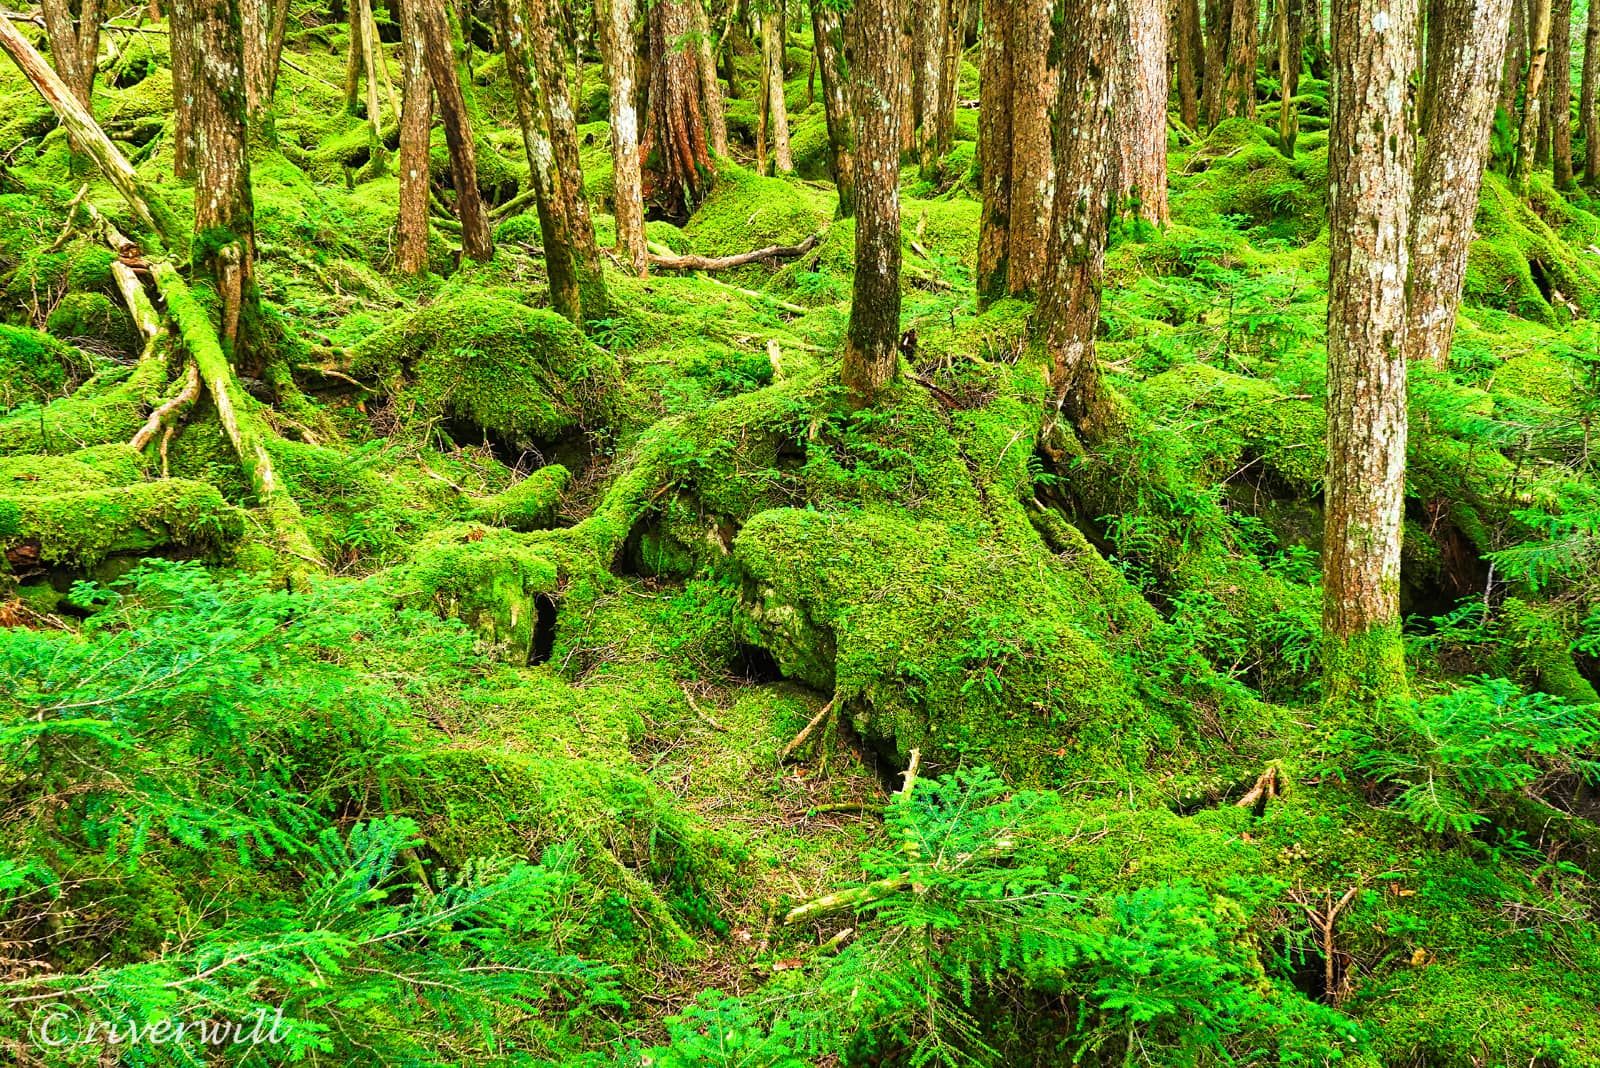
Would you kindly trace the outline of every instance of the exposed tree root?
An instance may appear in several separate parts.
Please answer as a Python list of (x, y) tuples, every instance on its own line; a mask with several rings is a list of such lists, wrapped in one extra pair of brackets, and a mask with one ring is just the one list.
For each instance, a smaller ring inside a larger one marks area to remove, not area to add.
[(1264, 806), (1266, 800), (1278, 797), (1282, 789), (1281, 770), (1274, 764), (1269, 764), (1261, 773), (1250, 790), (1235, 803), (1236, 807)]
[(130, 441), (130, 447), (142, 452), (165, 426), (167, 431), (163, 438), (163, 473), (165, 477), (165, 444), (178, 425), (182, 415), (199, 398), (201, 390), (201, 379), (197, 364), (192, 361), (187, 364), (184, 385), (178, 394), (154, 410), (145, 424)]

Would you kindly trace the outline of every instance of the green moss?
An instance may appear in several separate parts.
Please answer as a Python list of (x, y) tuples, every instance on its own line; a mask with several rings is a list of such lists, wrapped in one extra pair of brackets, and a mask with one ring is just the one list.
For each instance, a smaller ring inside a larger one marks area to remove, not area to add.
[(70, 453), (87, 446), (129, 440), (144, 422), (149, 409), (160, 402), (161, 389), (166, 385), (166, 368), (161, 360), (145, 360), (135, 366), (132, 373), (120, 378), (116, 372), (107, 372), (86, 382), (72, 396), (54, 401), (44, 408), (21, 409), (0, 420), (0, 456), (27, 453)]
[(68, 293), (51, 313), (47, 325), (50, 334), (63, 340), (89, 346), (108, 355), (136, 356), (142, 346), (142, 338), (127, 311), (101, 292)]
[(1399, 623), (1344, 638), (1331, 634), (1324, 635), (1322, 656), (1325, 707), (1336, 711), (1369, 708), (1406, 695), (1408, 690), (1404, 650)]
[(37, 331), (0, 324), (0, 413), (26, 402), (44, 402), (50, 398), (63, 396), (87, 378), (96, 362), (79, 350)]
[(1563, 411), (1571, 410), (1581, 395), (1582, 381), (1572, 368), (1554, 357), (1541, 353), (1523, 353), (1504, 361), (1494, 373), (1494, 391)]
[(617, 366), (613, 356), (587, 342), (571, 323), (553, 311), (531, 308), (500, 296), (469, 289), (437, 303), (369, 337), (356, 350), (355, 374), (405, 375), (409, 394), (428, 410), (469, 425), (474, 433), (494, 435), (520, 446), (549, 445), (579, 429), (599, 427), (609, 417), (616, 390)]
[(0, 547), (7, 549), (36, 543), (39, 561), (48, 564), (64, 563), (82, 567), (92, 565), (112, 554), (156, 551), (219, 552), (241, 536), (244, 527), (242, 513), (228, 505), (212, 485), (181, 480), (166, 480), (109, 488), (38, 495), (21, 493), (0, 483)]
[[(774, 245), (796, 244), (825, 227), (832, 212), (818, 195), (792, 180), (762, 177), (731, 162), (721, 162), (712, 192), (683, 227), (695, 253), (710, 256), (732, 255)], [(770, 271), (755, 265), (724, 273), (729, 276), (756, 278)]]
[(474, 502), (470, 516), (475, 521), (522, 531), (543, 529), (552, 525), (559, 500), (570, 479), (567, 469), (557, 464), (541, 468), (500, 494)]

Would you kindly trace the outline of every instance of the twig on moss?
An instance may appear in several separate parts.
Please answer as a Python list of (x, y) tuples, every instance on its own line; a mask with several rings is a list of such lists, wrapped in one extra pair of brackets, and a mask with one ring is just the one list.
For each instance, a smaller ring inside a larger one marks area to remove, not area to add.
[(795, 753), (808, 741), (822, 724), (833, 709), (836, 698), (829, 700), (813, 718), (780, 753), (778, 759), (780, 765), (787, 764)]

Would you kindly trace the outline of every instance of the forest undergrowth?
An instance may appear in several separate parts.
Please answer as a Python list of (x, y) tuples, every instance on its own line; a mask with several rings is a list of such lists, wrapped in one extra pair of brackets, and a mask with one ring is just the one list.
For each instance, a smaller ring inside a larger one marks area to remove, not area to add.
[[(470, 52), (480, 188), (496, 224), (493, 262), (455, 261), (459, 224), (437, 212), (423, 279), (391, 272), (399, 181), (339, 92), (349, 31), (296, 4), (273, 135), (253, 150), (258, 276), (274, 356), (244, 398), (311, 551), (288, 551), (206, 394), (156, 438), (130, 445), (152, 411), (185, 389), (180, 339), (146, 340), (122, 303), (94, 212), (132, 236), (144, 229), (13, 69), (0, 69), (0, 900), (0, 1043), (18, 1063), (98, 1064), (100, 1046), (35, 1044), (41, 1004), (89, 1019), (276, 1018), (284, 1044), (237, 1053), (238, 1063), (712, 1065), (1129, 1064), (1600, 1065), (1600, 843), (1594, 757), (1600, 744), (1600, 202), (1537, 177), (1526, 198), (1487, 176), (1449, 370), (1414, 375), (1401, 591), (1411, 696), (1351, 719), (1323, 713), (1319, 614), (1327, 303), (1327, 83), (1302, 80), (1296, 153), (1281, 152), (1272, 109), (1171, 141), (1169, 227), (1119, 220), (1108, 251), (1099, 352), (1116, 419), (1088, 442), (1040, 423), (1050, 390), (1025, 301), (976, 302), (976, 110), (962, 110), (937, 182), (908, 165), (901, 179), (907, 376), (875, 408), (853, 406), (838, 378), (851, 290), (853, 223), (836, 220), (822, 101), (808, 83), (809, 37), (788, 42), (795, 177), (763, 177), (748, 158), (754, 108), (729, 101), (733, 154), (692, 216), (646, 224), (653, 247), (711, 257), (821, 238), (801, 256), (713, 273), (606, 270), (607, 304), (579, 328), (551, 309), (536, 217), (513, 204), (530, 180), (498, 55)], [(180, 216), (191, 200), (172, 170), (170, 55), (161, 33), (113, 33), (93, 104), (103, 127)], [(613, 239), (605, 83), (591, 66), (579, 93), (584, 175), (602, 248)], [(182, 1045), (144, 1049), (140, 1063), (235, 1063)], [(434, 132), (435, 179), (451, 177), (442, 135)]]

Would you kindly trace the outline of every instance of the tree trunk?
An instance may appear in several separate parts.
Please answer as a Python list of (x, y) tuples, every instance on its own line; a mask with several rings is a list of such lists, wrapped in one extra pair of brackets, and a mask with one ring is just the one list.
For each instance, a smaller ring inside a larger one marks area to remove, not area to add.
[(1590, 1), (1588, 12), (1580, 93), (1580, 117), (1584, 141), (1584, 182), (1591, 186), (1600, 180), (1600, 109), (1597, 105), (1597, 85), (1600, 81), (1600, 3)]
[(1049, 373), (1055, 409), (1082, 431), (1090, 434), (1101, 396), (1095, 350), (1110, 202), (1115, 193), (1113, 174), (1116, 151), (1113, 114), (1117, 99), (1115, 79), (1119, 41), (1129, 33), (1118, 14), (1126, 9), (1116, 0), (1066, 0), (1062, 27), (1062, 59), (1054, 137), (1055, 175), (1049, 258), (1042, 280), (1038, 317), (1050, 363)]
[(1552, 49), (1549, 85), (1549, 109), (1552, 143), (1553, 180), (1558, 189), (1570, 189), (1573, 184), (1571, 133), (1571, 20), (1572, 0), (1555, 0), (1551, 31)]
[(986, 305), (1007, 296), (1031, 296), (1038, 287), (1045, 264), (1052, 205), (1050, 193), (1054, 172), (1050, 120), (1058, 83), (1048, 64), (1053, 0), (985, 0), (978, 154), (983, 203), (979, 239), (977, 285), (980, 302)]
[(1169, 219), (1167, 188), (1167, 103), (1168, 99), (1167, 26), (1164, 0), (1120, 0), (1127, 12), (1127, 32), (1120, 40), (1114, 77), (1117, 104), (1113, 111), (1113, 141), (1118, 151), (1115, 193), (1118, 207), (1162, 227)]
[(1324, 80), (1328, 77), (1328, 57), (1323, 28), (1321, 0), (1304, 0), (1305, 7), (1304, 22), (1308, 36), (1308, 70), (1313, 78)]
[(457, 71), (452, 37), (443, 0), (421, 0), (420, 9), (424, 33), (424, 59), (437, 99), (450, 157), (457, 212), (462, 226), (462, 252), (469, 258), (485, 262), (493, 258), (493, 243), (478, 187), (474, 140), (471, 121)]
[(633, 27), (636, 11), (636, 0), (601, 0), (605, 7), (600, 14), (600, 34), (607, 82), (610, 86), (610, 119), (613, 165), (613, 208), (617, 238), (617, 253), (635, 274), (642, 276), (647, 272), (647, 253), (644, 229), (639, 147), (637, 55)]
[(1504, 111), (1509, 121), (1514, 123), (1517, 117), (1516, 102), (1518, 91), (1522, 86), (1528, 51), (1527, 27), (1526, 18), (1529, 0), (1511, 0), (1511, 21), (1500, 89), (1499, 108)]
[(1416, 0), (1332, 0), (1334, 97), (1330, 132), (1327, 456), (1323, 567), (1324, 699), (1334, 705), (1405, 692), (1405, 669), (1399, 617), (1400, 547), (1406, 451), (1406, 287), (1414, 146), (1407, 97), (1415, 62)]
[(1197, 129), (1199, 121), (1199, 71), (1203, 66), (1203, 45), (1201, 41), (1199, 0), (1176, 0), (1176, 52), (1177, 82), (1180, 105), (1180, 120), (1191, 130)]
[(913, 114), (916, 127), (919, 171), (923, 180), (931, 183), (938, 181), (943, 151), (938, 123), (943, 93), (944, 57), (946, 46), (945, 35), (950, 31), (947, 0), (914, 0), (914, 49), (912, 58), (913, 92)]
[(428, 269), (428, 207), (430, 180), (429, 142), (432, 117), (432, 88), (424, 58), (425, 41), (420, 7), (425, 0), (400, 0), (401, 42), (404, 93), (399, 146), (399, 214), (396, 244), (396, 264), (401, 273), (423, 275)]
[(851, 218), (854, 213), (854, 153), (850, 111), (846, 97), (850, 74), (845, 61), (844, 28), (840, 13), (819, 3), (811, 3), (815, 53), (821, 75), (824, 109), (829, 141), (829, 162), (839, 199), (840, 218)]
[(1514, 184), (1524, 190), (1531, 176), (1537, 146), (1536, 142), (1542, 111), (1541, 107), (1545, 68), (1548, 58), (1551, 24), (1551, 0), (1531, 0), (1529, 24), (1530, 28), (1528, 69), (1524, 93), (1524, 112), (1520, 131)]
[(386, 166), (386, 154), (382, 129), (382, 114), (379, 96), (378, 59), (379, 43), (371, 8), (371, 0), (355, 0), (353, 7), (354, 16), (359, 25), (366, 89), (366, 106), (371, 134), (370, 156), (375, 172), (382, 173)]
[(696, 0), (692, 10), (698, 47), (698, 69), (705, 110), (711, 152), (717, 157), (727, 157), (729, 153), (726, 116), (719, 83), (708, 15), (704, 7)]
[(92, 111), (91, 99), (97, 66), (100, 25), (100, 0), (79, 0), (75, 5), (69, 0), (41, 0), (41, 11), (56, 71), (84, 108)]
[(946, 156), (953, 146), (955, 130), (955, 116), (960, 94), (960, 70), (963, 52), (963, 29), (968, 8), (979, 0), (946, 0), (949, 29), (944, 38), (941, 78), (941, 93), (935, 102), (936, 108), (934, 123), (937, 134), (940, 158)]
[(794, 168), (784, 90), (784, 76), (785, 44), (780, 31), (780, 18), (770, 11), (760, 15), (763, 61), (766, 65), (763, 83), (767, 87), (766, 109), (772, 141), (772, 157), (777, 174), (793, 174)]
[(648, 93), (649, 119), (641, 152), (645, 159), (654, 161), (652, 171), (654, 191), (666, 201), (674, 215), (685, 216), (709, 193), (714, 180), (714, 169), (709, 150), (697, 61), (681, 46), (694, 21), (688, 6), (698, 0), (654, 0), (648, 5), (650, 73)]
[(570, 252), (582, 298), (582, 314), (573, 318), (581, 328), (586, 320), (604, 318), (607, 306), (603, 270), (585, 189), (575, 115), (567, 82), (567, 69), (550, 0), (525, 0), (531, 35), (530, 52), (536, 77), (535, 89), (542, 106), (553, 150), (555, 206), (565, 221), (570, 240)]
[(901, 236), (898, 191), (901, 102), (907, 87), (902, 32), (906, 19), (906, 0), (858, 0), (851, 21), (853, 42), (851, 67), (854, 138), (857, 152), (854, 277), (850, 320), (843, 359), (842, 382), (862, 402), (870, 402), (898, 376)]
[[(349, 6), (348, 39), (343, 97), (344, 109), (350, 115), (358, 115), (360, 111), (360, 93), (364, 52), (362, 45), (363, 36), (359, 4), (352, 0)], [(174, 0), (180, 2), (190, 3), (196, 0)]]
[(1293, 159), (1298, 132), (1298, 113), (1293, 99), (1297, 96), (1303, 52), (1303, 16), (1301, 0), (1278, 0), (1278, 49), (1281, 87), (1279, 123), (1280, 149), (1286, 157)]
[(174, 106), (173, 133), (173, 171), (176, 178), (194, 178), (196, 147), (195, 139), (193, 86), (197, 76), (196, 69), (197, 57), (193, 41), (187, 33), (179, 32), (179, 26), (192, 26), (195, 20), (194, 9), (199, 0), (171, 0), (168, 15), (169, 43), (171, 59)]
[(1435, 89), (1418, 161), (1411, 222), (1407, 357), (1439, 370), (1446, 368), (1489, 147), (1512, 0), (1439, 0), (1436, 43), (1430, 56), (1429, 82)]
[(1255, 118), (1257, 114), (1255, 88), (1258, 60), (1260, 0), (1233, 0), (1233, 9), (1229, 18), (1229, 37), (1225, 59), (1218, 120), (1231, 117)]
[(1233, 0), (1208, 0), (1205, 62), (1201, 111), (1205, 124), (1209, 127), (1218, 123), (1223, 112), (1223, 95), (1227, 78), (1227, 56), (1231, 32), (1230, 27), (1233, 11)]

